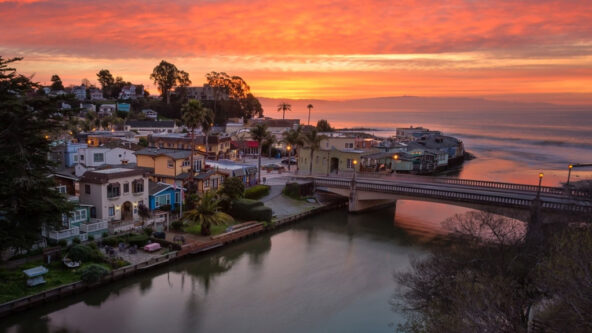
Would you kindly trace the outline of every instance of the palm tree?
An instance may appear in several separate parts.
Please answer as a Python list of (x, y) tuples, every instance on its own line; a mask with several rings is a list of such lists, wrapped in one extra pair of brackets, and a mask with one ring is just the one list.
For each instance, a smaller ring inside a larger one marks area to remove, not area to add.
[(270, 133), (267, 129), (267, 124), (260, 123), (255, 125), (250, 131), (252, 139), (258, 142), (258, 184), (262, 183), (261, 182), (261, 158), (262, 146), (262, 142), (267, 139)]
[(314, 106), (312, 104), (308, 104), (307, 107), (309, 111), (308, 116), (308, 120), (307, 125), (310, 125), (310, 118), (311, 110)]
[(195, 172), (194, 162), (195, 146), (195, 129), (202, 125), (203, 120), (204, 108), (199, 100), (190, 100), (188, 103), (182, 106), (182, 120), (185, 126), (189, 127), (191, 130), (191, 154), (190, 159), (191, 181), (193, 181), (193, 176)]
[(304, 133), (303, 140), (306, 145), (310, 148), (310, 165), (309, 174), (312, 175), (313, 155), (314, 151), (320, 149), (320, 144), (322, 140), (326, 138), (326, 136), (322, 135), (318, 135), (318, 132), (316, 128), (313, 128), (313, 129)]
[(212, 110), (207, 108), (203, 108), (202, 121), (201, 123), (202, 131), (203, 132), (205, 137), (205, 142), (206, 158), (206, 160), (209, 154), (208, 152), (209, 150), (208, 142), (209, 134), (213, 126), (214, 116), (214, 114)]
[(190, 224), (199, 224), (201, 227), (201, 235), (207, 236), (211, 234), (211, 225), (227, 224), (232, 223), (233, 219), (231, 216), (218, 210), (219, 208), (220, 200), (216, 198), (214, 191), (208, 191), (199, 199), (195, 208), (185, 213), (183, 219)]
[[(296, 150), (298, 146), (302, 144), (302, 140), (301, 127), (299, 126), (298, 125), (297, 129), (291, 129), (288, 131), (283, 133), (284, 139), (283, 137), (283, 142), (285, 143), (289, 146), (291, 146), (291, 148), (288, 152), (288, 161), (290, 161), (292, 151)], [(292, 164), (288, 163), (288, 171), (290, 171), (291, 165)]]
[(285, 119), (285, 112), (287, 111), (291, 111), (291, 105), (287, 103), (280, 103), (277, 108), (278, 113), (279, 112), (282, 111), (283, 113), (283, 118), (281, 119)]

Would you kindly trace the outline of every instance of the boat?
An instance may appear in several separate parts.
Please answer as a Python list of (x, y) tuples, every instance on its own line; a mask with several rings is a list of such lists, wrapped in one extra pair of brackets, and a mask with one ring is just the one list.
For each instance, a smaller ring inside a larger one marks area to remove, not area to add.
[(62, 261), (63, 261), (64, 265), (65, 265), (70, 268), (76, 268), (80, 266), (81, 264), (81, 262), (79, 261), (74, 261), (67, 257), (64, 257)]

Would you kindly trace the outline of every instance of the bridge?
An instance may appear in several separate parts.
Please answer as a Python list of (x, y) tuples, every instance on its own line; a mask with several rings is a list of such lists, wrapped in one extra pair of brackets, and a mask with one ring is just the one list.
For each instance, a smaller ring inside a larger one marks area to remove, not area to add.
[(465, 179), (399, 175), (378, 177), (374, 175), (363, 176), (343, 175), (339, 176), (296, 176), (297, 179), (314, 182), (315, 190), (329, 192), (349, 198), (349, 212), (359, 212), (379, 206), (390, 204), (396, 204), (396, 200), (410, 200), (436, 202), (487, 211), (493, 211), (498, 214), (528, 222), (531, 216), (533, 207), (540, 208), (546, 217), (551, 219), (570, 216), (575, 220), (592, 215), (592, 197), (589, 192), (563, 188)]

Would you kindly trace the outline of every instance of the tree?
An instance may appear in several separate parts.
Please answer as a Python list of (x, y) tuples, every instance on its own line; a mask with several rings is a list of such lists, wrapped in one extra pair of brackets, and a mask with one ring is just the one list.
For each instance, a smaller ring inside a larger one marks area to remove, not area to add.
[(529, 250), (525, 243), (525, 229), (521, 222), (485, 212), (471, 212), (448, 219), (445, 224), (453, 229), (448, 243), (433, 248), (429, 256), (412, 261), (412, 270), (395, 275), (401, 287), (393, 304), (398, 308), (411, 315), (407, 324), (399, 329), (403, 331), (417, 332), (527, 332), (532, 308), (542, 298), (534, 282), (538, 252)]
[(307, 125), (310, 125), (310, 118), (311, 110), (314, 106), (312, 104), (308, 104), (307, 107), (309, 112), (308, 113), (308, 120)]
[(265, 139), (270, 135), (270, 133), (267, 128), (267, 125), (263, 123), (258, 123), (252, 128), (250, 132), (252, 139), (258, 142), (258, 184), (261, 184), (261, 162), (262, 144)]
[(109, 70), (105, 69), (101, 69), (96, 75), (97, 75), (98, 81), (101, 86), (102, 90), (104, 96), (109, 97), (113, 96), (112, 95), (112, 89), (115, 83), (115, 80)]
[(52, 81), (51, 88), (50, 86), (51, 91), (57, 91), (64, 90), (64, 87), (61, 78), (56, 74), (54, 74), (51, 78), (51, 83)]
[(40, 85), (32, 82), (29, 78), (19, 74), (9, 65), (22, 59), (20, 58), (4, 59), (0, 58), (0, 162), (2, 166), (2, 175), (0, 179), (0, 238), (0, 250), (10, 248), (28, 249), (40, 239), (42, 227), (50, 228), (59, 228), (62, 223), (62, 217), (73, 209), (73, 205), (64, 196), (55, 190), (56, 184), (50, 176), (52, 164), (47, 160), (50, 149), (50, 138), (61, 134), (65, 129), (69, 111), (56, 108), (66, 97), (60, 96), (53, 98), (31, 94)]
[(280, 112), (280, 110), (283, 114), (282, 120), (283, 119), (285, 119), (285, 112), (287, 111), (291, 111), (291, 104), (285, 103), (280, 103), (277, 107), (277, 111)]
[(201, 235), (207, 236), (211, 234), (211, 225), (216, 225), (230, 223), (233, 221), (232, 217), (224, 212), (218, 211), (220, 202), (220, 200), (216, 199), (215, 192), (211, 191), (207, 191), (199, 200), (195, 208), (185, 213), (184, 220), (191, 224), (199, 224), (201, 227)]
[(193, 176), (195, 173), (194, 159), (195, 149), (195, 129), (202, 125), (203, 119), (204, 109), (200, 101), (196, 100), (191, 100), (182, 107), (182, 118), (184, 125), (191, 129), (191, 154), (190, 159), (191, 167), (191, 181), (193, 181)]
[(187, 86), (191, 84), (188, 73), (178, 69), (175, 65), (162, 60), (160, 64), (155, 67), (150, 77), (158, 87), (164, 100), (166, 97), (166, 104), (170, 104), (170, 93), (173, 88), (177, 86)]
[(245, 187), (243, 181), (238, 177), (229, 177), (224, 180), (223, 185), (218, 192), (222, 195), (227, 196), (230, 200), (234, 200), (240, 198), (244, 196)]
[[(303, 144), (303, 140), (302, 136), (301, 127), (299, 126), (295, 129), (291, 129), (283, 133), (283, 142), (291, 148), (291, 149), (288, 150), (288, 158), (290, 161), (292, 151), (296, 151), (298, 147), (299, 146)], [(290, 171), (291, 165), (291, 163), (288, 163), (288, 171)]]
[(244, 120), (252, 118), (256, 115), (259, 117), (263, 117), (263, 109), (258, 99), (252, 94), (248, 93), (246, 97), (241, 100), (241, 105), (244, 112)]
[(151, 214), (150, 213), (150, 209), (149, 211), (148, 207), (143, 204), (142, 204), (138, 206), (138, 214), (142, 219), (142, 224), (146, 223), (145, 222), (145, 219), (149, 218)]
[(214, 112), (218, 113), (217, 105), (223, 94), (229, 94), (229, 85), (230, 79), (229, 75), (224, 72), (216, 72), (212, 71), (212, 72), (206, 74), (206, 79), (210, 87), (213, 91), (214, 103)]
[(317, 123), (316, 127), (319, 132), (332, 132), (333, 130), (328, 121), (324, 119), (320, 119)]
[(309, 174), (313, 175), (312, 174), (313, 156), (315, 150), (319, 150), (321, 141), (327, 137), (323, 135), (319, 135), (317, 129), (312, 128), (312, 130), (305, 132), (303, 137), (303, 141), (305, 144), (310, 150), (310, 165)]

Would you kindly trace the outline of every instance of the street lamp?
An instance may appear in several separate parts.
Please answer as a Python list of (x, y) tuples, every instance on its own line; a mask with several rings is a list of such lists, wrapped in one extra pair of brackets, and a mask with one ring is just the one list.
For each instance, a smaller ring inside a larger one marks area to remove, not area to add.
[(568, 174), (566, 186), (567, 187), (569, 188), (570, 178), (571, 173), (573, 166), (573, 164), (569, 164), (568, 169)]
[(357, 160), (353, 160), (353, 170), (354, 168), (353, 178), (354, 182), (356, 179), (356, 166), (358, 163), (358, 161)]
[(536, 198), (539, 199), (540, 197), (541, 188), (542, 180), (544, 175), (541, 171), (541, 174), (540, 172), (538, 176), (539, 178), (539, 182), (538, 187), (537, 194)]
[(289, 144), (286, 148), (286, 149), (288, 153), (288, 170), (290, 173), (291, 165), (291, 150), (292, 148)]

